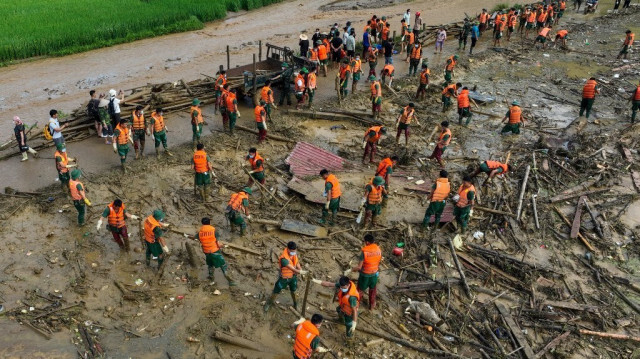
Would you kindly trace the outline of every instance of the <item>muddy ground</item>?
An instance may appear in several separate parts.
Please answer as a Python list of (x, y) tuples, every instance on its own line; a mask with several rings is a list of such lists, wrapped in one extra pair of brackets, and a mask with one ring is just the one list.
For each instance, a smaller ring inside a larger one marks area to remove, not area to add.
[[(435, 279), (441, 284), (460, 278), (446, 242), (456, 235), (450, 224), (431, 234), (418, 230), (425, 204), (424, 195), (398, 188), (383, 212), (376, 234), (384, 253), (377, 311), (362, 310), (359, 326), (412, 341), (416, 345), (450, 354), (425, 354), (387, 342), (364, 346), (377, 337), (359, 332), (350, 347), (344, 344), (344, 326), (328, 321), (321, 335), (341, 358), (480, 357), (479, 348), (492, 357), (506, 357), (482, 325), (485, 320), (511, 358), (520, 356), (494, 304), (507, 306), (533, 352), (551, 358), (626, 358), (639, 356), (637, 343), (577, 334), (583, 330), (638, 336), (638, 233), (640, 202), (629, 171), (638, 171), (638, 125), (629, 126), (629, 106), (619, 88), (630, 91), (637, 80), (637, 54), (628, 62), (614, 60), (626, 27), (639, 23), (640, 12), (599, 18), (570, 14), (564, 19), (571, 34), (570, 48), (578, 51), (533, 50), (531, 41), (515, 42), (498, 51), (488, 48), (486, 38), (475, 57), (463, 56), (455, 79), (497, 99), (496, 103), (480, 107), (480, 111), (502, 117), (512, 99), (520, 100), (529, 123), (520, 136), (499, 136), (500, 118), (476, 114), (469, 128), (458, 127), (454, 111), (440, 114), (439, 87), (443, 76), (435, 69), (428, 100), (417, 103), (421, 126), (414, 126), (408, 149), (387, 138), (382, 141), (380, 154), (401, 154), (406, 159), (397, 173), (417, 179), (435, 179), (439, 168), (425, 159), (435, 145), (428, 137), (433, 127), (445, 118), (453, 123), (454, 138), (445, 158), (455, 188), (464, 174), (482, 159), (503, 159), (511, 152), (510, 162), (517, 170), (481, 191), (480, 206), (515, 214), (526, 165), (532, 165), (521, 219), (476, 210), (459, 254), (474, 299), (467, 298), (459, 284), (410, 292), (398, 289)], [(67, 358), (88, 353), (86, 332), (110, 358), (290, 358), (290, 325), (297, 318), (287, 309), (292, 300), (283, 292), (269, 314), (263, 316), (261, 305), (276, 279), (275, 258), (288, 240), (298, 241), (303, 264), (315, 277), (334, 281), (356, 258), (362, 234), (354, 223), (355, 213), (343, 212), (332, 232), (350, 230), (326, 239), (310, 239), (253, 222), (246, 237), (231, 234), (222, 213), (229, 195), (247, 181), (241, 165), (246, 149), (255, 143), (255, 135), (240, 131), (235, 137), (221, 133), (219, 120), (211, 121), (204, 140), (219, 174), (211, 200), (203, 204), (193, 195), (192, 176), (188, 163), (192, 151), (186, 146), (176, 147), (172, 158), (149, 156), (131, 164), (130, 174), (85, 168), (82, 159), (90, 154), (77, 149), (92, 203), (86, 227), (77, 228), (74, 208), (55, 184), (46, 189), (47, 196), (1, 198), (4, 215), (0, 252), (0, 298), (6, 310), (1, 322), (0, 357)], [(173, 252), (161, 277), (145, 267), (138, 224), (130, 220), (132, 253), (121, 253), (106, 231), (97, 232), (94, 226), (102, 210), (116, 196), (123, 198), (131, 213), (144, 216), (161, 207), (176, 230), (194, 234), (203, 215), (211, 216), (221, 239), (259, 251), (259, 256), (229, 249), (224, 252), (238, 287), (230, 288), (218, 271), (213, 282), (205, 280), (207, 270), (196, 243), (174, 232), (166, 237)], [(285, 188), (290, 176), (283, 162), (293, 145), (272, 140), (259, 147), (269, 164), (267, 187), (276, 191), (285, 208), (256, 189), (251, 201), (252, 217), (272, 220), (295, 219), (315, 224), (321, 210)], [(314, 120), (277, 114), (272, 132), (299, 141), (309, 141), (357, 163), (361, 157), (359, 138), (367, 127), (357, 122)], [(552, 197), (581, 188), (609, 190), (590, 195), (589, 202), (603, 228), (603, 239), (597, 235), (588, 213), (584, 213), (581, 232), (593, 250), (577, 239), (569, 239), (569, 229), (554, 212), (553, 205), (572, 222), (578, 197), (549, 203)], [(385, 123), (392, 128), (395, 114), (414, 95), (416, 79), (396, 79), (394, 97), (387, 88), (383, 107)], [(429, 303), (444, 321), (435, 334), (404, 316), (408, 298)], [(585, 77), (596, 76), (604, 85), (591, 119), (578, 118), (576, 106)], [(311, 287), (307, 312), (335, 316), (330, 291)], [(263, 348), (260, 353), (211, 340), (214, 330), (255, 341)], [(358, 182), (375, 171), (363, 166), (362, 175), (345, 173), (346, 191), (357, 196)], [(366, 110), (368, 105), (366, 88), (341, 105), (348, 110)], [(198, 255), (197, 268), (190, 267), (186, 244), (192, 243)], [(406, 242), (405, 258), (396, 258), (390, 253), (398, 242)], [(537, 195), (540, 230), (535, 227), (531, 196)], [(433, 69), (442, 66), (442, 60), (427, 53)], [(416, 214), (409, 218), (398, 218), (398, 211)], [(327, 101), (318, 107), (339, 109)], [(545, 354), (542, 350), (551, 342), (556, 344)], [(629, 161), (620, 148), (629, 149)], [(250, 124), (249, 110), (242, 119)]]

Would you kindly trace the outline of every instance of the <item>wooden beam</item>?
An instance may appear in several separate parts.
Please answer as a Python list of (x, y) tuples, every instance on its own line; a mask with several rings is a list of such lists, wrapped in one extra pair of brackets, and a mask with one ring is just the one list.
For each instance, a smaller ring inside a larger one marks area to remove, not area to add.
[[(593, 252), (597, 252), (597, 249), (590, 244), (590, 243), (582, 234), (578, 233), (578, 237), (583, 243), (587, 248)], [(552, 205), (553, 208), (560, 217), (565, 223), (567, 226), (571, 227), (572, 225), (570, 221), (568, 219), (557, 207), (553, 206)]]
[(581, 196), (578, 201), (574, 217), (571, 228), (570, 237), (571, 239), (575, 239), (578, 236), (581, 224), (581, 218), (584, 200), (586, 199), (586, 196)]
[(496, 307), (504, 319), (509, 328), (513, 335), (516, 341), (523, 349), (522, 351), (526, 359), (537, 359), (535, 354), (529, 345), (520, 328), (516, 323), (512, 317), (508, 309), (503, 305), (499, 303), (495, 303)]

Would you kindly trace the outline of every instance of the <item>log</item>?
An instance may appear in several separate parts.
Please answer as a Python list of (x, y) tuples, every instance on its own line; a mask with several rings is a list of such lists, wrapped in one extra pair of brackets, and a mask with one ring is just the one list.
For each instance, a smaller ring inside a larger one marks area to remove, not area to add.
[(549, 203), (554, 203), (571, 199), (578, 197), (584, 196), (588, 196), (593, 194), (597, 194), (610, 191), (610, 188), (602, 188), (604, 189), (591, 190), (579, 192), (575, 192), (566, 194), (560, 194), (556, 196), (549, 198)]
[(567, 331), (555, 338), (551, 341), (543, 348), (535, 354), (535, 358), (539, 358), (543, 357), (545, 353), (554, 348), (560, 343), (565, 341), (565, 339), (569, 336), (570, 332), (568, 331)]
[(22, 325), (23, 324), (31, 329), (38, 334), (44, 337), (45, 339), (49, 340), (53, 337), (48, 333), (47, 333), (39, 328), (38, 328), (29, 322), (30, 321), (24, 320), (26, 321), (22, 321)]
[(561, 164), (553, 159), (549, 157), (548, 156), (549, 161), (550, 161), (557, 166), (568, 173), (569, 174), (574, 177), (578, 177), (578, 174), (577, 174), (571, 170), (565, 167)]
[(579, 303), (564, 302), (549, 300), (545, 300), (541, 306), (548, 306), (560, 308), (573, 310), (580, 311), (586, 311), (598, 314), (599, 310), (597, 306), (578, 304)]
[[(588, 249), (595, 253), (597, 250), (590, 243), (582, 234), (578, 232), (578, 237)], [(568, 219), (557, 207), (553, 206), (552, 206), (555, 211), (565, 223), (567, 225), (571, 228), (571, 223)]]
[(296, 110), (289, 109), (285, 111), (289, 114), (300, 115), (315, 119), (338, 120), (345, 120), (356, 121), (370, 125), (379, 125), (383, 123), (379, 121), (371, 120), (346, 113), (342, 113), (337, 111), (322, 111)]
[(302, 305), (301, 312), (302, 317), (304, 317), (306, 312), (306, 307), (308, 296), (309, 290), (311, 286), (310, 285), (312, 274), (308, 272), (307, 277), (305, 283), (305, 288)]
[(516, 217), (516, 215), (512, 214), (512, 213), (493, 209), (479, 206), (474, 206), (473, 208), (481, 211), (495, 214), (499, 214), (514, 217)]
[(517, 343), (523, 348), (523, 352), (526, 359), (535, 359), (536, 356), (531, 348), (528, 343), (521, 330), (516, 323), (512, 317), (508, 309), (503, 305), (499, 303), (495, 303), (496, 308), (497, 308), (511, 332)]
[(453, 244), (451, 239), (447, 237), (448, 244), (455, 264), (463, 284), (464, 291), (468, 298), (472, 298), (472, 295), (465, 276), (464, 272), (456, 254), (455, 248)]
[(585, 195), (583, 201), (585, 207), (590, 215), (594, 224), (595, 230), (599, 237), (603, 239), (604, 239), (604, 236), (602, 228), (599, 221), (598, 220), (596, 214), (593, 212), (588, 204), (587, 198)]
[(530, 171), (530, 165), (527, 165), (520, 193), (518, 206), (517, 208), (516, 219), (519, 221), (521, 217), (522, 203), (523, 205), (524, 196), (526, 192), (526, 189)]
[(579, 232), (581, 224), (581, 218), (583, 205), (584, 201), (586, 198), (586, 196), (581, 196), (578, 201), (574, 217), (571, 228), (570, 237), (571, 239), (575, 239), (577, 236)]
[[(297, 141), (287, 138), (267, 133), (267, 138), (268, 138), (279, 141), (290, 143), (296, 143)], [(248, 132), (256, 134), (258, 133), (258, 131), (253, 129), (248, 128), (240, 125), (236, 125), (235, 128)]]
[(623, 340), (630, 340), (638, 342), (640, 342), (640, 337), (633, 336), (624, 334), (609, 333), (603, 332), (598, 332), (584, 329), (580, 329), (579, 331), (581, 335), (582, 334), (597, 336), (604, 338)]
[(536, 229), (540, 229), (539, 219), (537, 209), (537, 205), (536, 200), (537, 196), (535, 193), (531, 198), (532, 202), (532, 206), (534, 215)]
[(269, 225), (280, 227), (282, 223), (281, 221), (271, 220), (255, 218), (253, 218), (250, 220), (252, 224), (253, 223)]
[[(461, 281), (458, 279), (453, 278), (448, 280), (446, 284), (442, 281), (431, 281), (431, 280), (420, 282), (401, 282), (391, 289), (392, 292), (421, 292), (426, 291), (441, 290), (446, 288), (448, 282), (448, 285), (458, 285)], [(409, 270), (405, 269), (403, 270), (410, 272)]]
[(220, 331), (216, 331), (212, 334), (212, 338), (216, 340), (244, 348), (260, 352), (265, 352), (265, 346), (259, 343), (254, 340), (250, 340), (243, 338), (227, 334)]
[(507, 357), (507, 353), (505, 349), (502, 345), (501, 343), (496, 336), (494, 332), (490, 326), (488, 321), (486, 319), (483, 323), (483, 326), (486, 332), (487, 331), (490, 335), (490, 336), (496, 345), (499, 349), (503, 356)]

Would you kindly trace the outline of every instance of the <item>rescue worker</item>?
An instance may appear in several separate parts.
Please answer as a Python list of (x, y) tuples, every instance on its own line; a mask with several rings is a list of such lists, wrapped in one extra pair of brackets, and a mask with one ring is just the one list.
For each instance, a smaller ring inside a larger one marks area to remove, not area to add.
[(382, 255), (380, 247), (375, 242), (374, 236), (371, 234), (366, 234), (364, 238), (364, 245), (361, 250), (358, 265), (345, 271), (345, 276), (352, 272), (359, 272), (357, 287), (360, 298), (364, 298), (364, 292), (368, 290), (369, 307), (370, 311), (375, 309), (377, 292), (377, 284), (379, 277), (379, 265), (382, 259)]
[(128, 252), (130, 249), (130, 245), (128, 232), (125, 220), (127, 218), (134, 220), (139, 220), (138, 216), (130, 214), (126, 209), (121, 199), (116, 199), (108, 205), (104, 210), (96, 225), (97, 232), (101, 229), (104, 219), (107, 219), (106, 227), (111, 233), (115, 242), (119, 245), (120, 248)]
[(221, 105), (220, 110), (224, 130), (228, 130), (229, 128), (229, 113), (227, 109), (227, 96), (228, 98), (230, 92), (229, 87), (230, 86), (228, 83), (223, 86), (222, 90), (222, 94), (220, 98)]
[(202, 133), (202, 129), (204, 121), (202, 114), (202, 110), (200, 107), (200, 103), (201, 103), (199, 99), (195, 98), (192, 102), (192, 105), (190, 109), (190, 113), (192, 129), (193, 136), (192, 137), (192, 146), (194, 150), (199, 142), (200, 144), (200, 138)]
[(249, 171), (249, 178), (246, 187), (251, 187), (254, 181), (255, 180), (263, 185), (265, 184), (264, 161), (263, 157), (259, 155), (256, 148), (250, 148), (248, 154), (245, 158), (249, 163), (251, 167), (251, 171)]
[(127, 119), (122, 119), (118, 124), (114, 130), (114, 138), (113, 147), (114, 153), (118, 154), (120, 158), (122, 172), (126, 174), (126, 167), (125, 163), (129, 150), (129, 143), (133, 144), (133, 140), (131, 134), (130, 125)]
[(462, 185), (458, 189), (457, 195), (453, 197), (455, 204), (453, 213), (457, 223), (461, 229), (461, 233), (465, 234), (468, 224), (468, 222), (471, 216), (473, 208), (475, 196), (475, 188), (473, 185), (469, 176), (464, 176)]
[(324, 77), (327, 77), (327, 73), (328, 53), (328, 49), (326, 45), (320, 40), (317, 40), (316, 42), (320, 66), (322, 67), (324, 75)]
[(438, 176), (440, 176), (432, 186), (432, 190), (428, 198), (430, 202), (428, 206), (421, 227), (426, 228), (430, 226), (431, 216), (434, 216), (434, 224), (432, 228), (437, 228), (440, 222), (441, 216), (446, 205), (446, 200), (451, 192), (450, 184), (448, 178), (448, 172), (445, 170), (441, 170)]
[(231, 232), (235, 232), (236, 226), (240, 226), (240, 236), (244, 235), (247, 226), (242, 214), (244, 214), (248, 219), (252, 219), (249, 213), (249, 195), (253, 194), (250, 187), (245, 187), (237, 193), (232, 194), (225, 210), (226, 216), (230, 223)]
[(503, 35), (505, 29), (507, 25), (507, 21), (506, 15), (503, 10), (502, 15), (503, 16), (496, 16), (495, 22), (495, 26), (494, 30), (495, 34), (494, 38), (494, 42), (493, 46), (496, 47), (501, 45), (501, 39)]
[(56, 146), (56, 151), (54, 155), (55, 162), (59, 180), (64, 192), (69, 192), (69, 185), (70, 177), (69, 168), (77, 167), (77, 164), (69, 164), (76, 161), (74, 158), (68, 157), (68, 153), (66, 151), (66, 147), (65, 143), (57, 143)]
[(225, 106), (224, 105), (221, 98), (223, 91), (223, 87), (227, 84), (226, 71), (224, 70), (220, 70), (214, 84), (215, 90), (215, 94), (214, 92), (215, 99), (214, 114), (216, 114), (218, 109), (220, 109), (221, 105)]
[(357, 90), (357, 85), (363, 72), (362, 69), (362, 63), (359, 55), (357, 55), (351, 60), (350, 65), (352, 73), (352, 91), (354, 94)]
[(348, 94), (348, 81), (351, 75), (352, 70), (349, 64), (349, 60), (345, 57), (340, 63), (338, 74), (339, 80), (339, 92), (341, 98), (345, 98)]
[(445, 73), (444, 77), (446, 85), (450, 84), (454, 75), (454, 70), (458, 60), (458, 55), (453, 55), (447, 59), (445, 67)]
[(597, 87), (597, 83), (595, 77), (591, 77), (586, 83), (583, 88), (582, 95), (582, 100), (581, 102), (579, 116), (582, 117), (586, 109), (586, 118), (588, 119), (590, 115), (595, 99), (596, 94), (600, 94), (599, 88)]
[(452, 103), (451, 99), (452, 97), (456, 97), (457, 99), (458, 93), (458, 89), (462, 88), (462, 84), (459, 82), (455, 84), (449, 84), (443, 89), (442, 93), (442, 97), (441, 97), (443, 105), (443, 109), (442, 111), (443, 113), (447, 111), (450, 107)]
[(360, 295), (355, 284), (347, 276), (341, 276), (338, 282), (336, 283), (329, 282), (316, 279), (312, 279), (313, 283), (318, 284), (324, 287), (333, 288), (337, 290), (337, 297), (339, 305), (336, 309), (339, 316), (343, 321), (345, 325), (347, 338), (349, 340), (354, 336), (357, 325), (358, 313), (360, 301)]
[(79, 226), (83, 226), (85, 223), (85, 219), (86, 205), (92, 206), (89, 200), (86, 196), (86, 191), (84, 186), (79, 180), (81, 175), (81, 171), (75, 168), (71, 173), (71, 178), (69, 181), (69, 188), (71, 197), (73, 204), (76, 209), (78, 213), (77, 221)]
[(227, 272), (228, 267), (223, 256), (222, 250), (225, 246), (224, 244), (218, 241), (215, 233), (216, 229), (211, 224), (210, 218), (204, 217), (201, 221), (202, 225), (195, 237), (195, 239), (200, 241), (208, 269), (208, 280), (214, 280), (214, 272), (216, 268), (220, 268), (230, 287), (237, 285)]
[(507, 35), (507, 41), (511, 41), (511, 36), (512, 34), (515, 30), (516, 24), (517, 26), (518, 17), (513, 9), (512, 10), (508, 16), (507, 27), (508, 30)]
[(551, 40), (550, 35), (551, 37), (551, 30), (552, 26), (547, 26), (549, 27), (542, 27), (534, 43), (537, 50), (539, 47), (538, 43), (542, 44), (542, 48), (545, 49), (546, 47), (546, 42), (547, 40)]
[(560, 0), (558, 4), (559, 6), (559, 7), (556, 18), (554, 23), (556, 26), (559, 22), (559, 21), (563, 16), (566, 9), (566, 1), (564, 0)]
[(437, 142), (433, 152), (428, 158), (431, 159), (436, 159), (442, 169), (446, 168), (445, 167), (444, 160), (443, 161), (442, 156), (447, 147), (450, 143), (452, 139), (452, 133), (449, 127), (449, 121), (442, 121), (440, 124), (440, 134)]
[(487, 13), (487, 9), (483, 8), (481, 13), (482, 14), (478, 15), (479, 28), (480, 36), (487, 28), (489, 18), (489, 14)]
[(418, 67), (422, 59), (422, 47), (420, 42), (416, 41), (414, 45), (410, 50), (410, 57), (409, 76), (411, 76), (413, 71), (413, 75), (416, 75)]
[(388, 132), (384, 126), (372, 126), (365, 132), (363, 140), (363, 145), (364, 151), (362, 159), (362, 163), (365, 164), (365, 159), (369, 153), (369, 163), (375, 163), (374, 160), (375, 154), (377, 151), (377, 145), (382, 135), (386, 134)]
[(463, 27), (458, 36), (458, 42), (459, 44), (458, 51), (462, 49), (463, 51), (466, 50), (466, 47), (471, 30), (471, 23), (468, 18), (464, 19)]
[(238, 108), (238, 104), (236, 96), (236, 89), (232, 89), (227, 93), (226, 100), (226, 110), (229, 120), (229, 131), (231, 135), (234, 135), (234, 131), (236, 123), (238, 117), (241, 117), (241, 115)]
[(404, 132), (405, 138), (405, 148), (408, 144), (408, 139), (410, 130), (409, 129), (412, 120), (414, 119), (418, 121), (415, 115), (414, 103), (409, 103), (409, 105), (404, 107), (401, 112), (396, 122), (397, 129), (396, 140), (396, 144), (399, 144), (400, 137), (403, 131)]
[(366, 186), (364, 195), (360, 205), (365, 207), (365, 217), (364, 219), (363, 228), (366, 228), (369, 221), (371, 221), (372, 226), (376, 225), (377, 216), (381, 214), (383, 196), (388, 194), (388, 193), (384, 186), (385, 180), (380, 176), (375, 176)]
[(132, 114), (132, 128), (133, 134), (132, 136), (133, 140), (134, 148), (136, 155), (135, 160), (139, 159), (140, 157), (144, 157), (144, 151), (146, 136), (151, 136), (151, 127), (149, 127), (149, 121), (144, 117), (143, 106), (138, 104)]
[(319, 222), (323, 224), (327, 223), (327, 219), (329, 215), (329, 211), (331, 211), (331, 220), (328, 221), (329, 225), (334, 225), (336, 220), (337, 213), (340, 207), (341, 189), (340, 183), (335, 175), (324, 169), (320, 171), (320, 175), (325, 181), (323, 196), (326, 198), (325, 204), (322, 210), (322, 216)]
[[(279, 75), (272, 79), (272, 81), (276, 81), (280, 79), (282, 80), (281, 91), (279, 102), (279, 106), (283, 106), (285, 100), (286, 98), (287, 105), (291, 107), (291, 97), (290, 95), (291, 89), (290, 85), (293, 74), (293, 68), (289, 66), (288, 62), (282, 62), (282, 70), (283, 72)], [(326, 58), (325, 60), (325, 67), (326, 65)]]
[(470, 103), (473, 103), (477, 109), (478, 105), (472, 98), (469, 97), (469, 91), (467, 87), (463, 87), (457, 98), (458, 110), (458, 116), (459, 124), (462, 125), (462, 119), (466, 117), (467, 119), (464, 126), (468, 126), (472, 119), (472, 115)]
[(258, 144), (260, 144), (266, 139), (267, 133), (267, 113), (265, 109), (266, 105), (265, 101), (261, 99), (258, 104), (254, 109), (254, 115), (256, 123), (256, 126), (258, 130)]
[(396, 166), (399, 159), (398, 156), (394, 156), (390, 157), (391, 158), (387, 157), (380, 161), (374, 176), (379, 176), (384, 179), (384, 183), (385, 189), (389, 190), (389, 185), (390, 181), (389, 177), (393, 172), (395, 166)]
[(622, 57), (627, 60), (628, 53), (634, 43), (635, 35), (631, 30), (628, 30), (624, 33), (626, 34), (623, 46), (617, 57), (618, 60)]
[(373, 76), (375, 79), (376, 73), (377, 61), (378, 51), (374, 46), (370, 46), (366, 53), (365, 57), (365, 61), (367, 61), (369, 65), (370, 70), (369, 73), (369, 78)]
[(520, 126), (525, 127), (525, 119), (522, 115), (522, 111), (517, 100), (512, 101), (512, 105), (503, 118), (502, 122), (507, 124), (501, 129), (501, 134), (504, 134), (510, 132), (514, 134), (520, 134)]
[(272, 122), (272, 109), (277, 108), (275, 105), (273, 92), (271, 88), (271, 80), (267, 79), (264, 86), (261, 90), (260, 99), (265, 103), (264, 107), (266, 114), (267, 119)]
[(146, 218), (143, 225), (146, 250), (145, 254), (147, 267), (151, 267), (151, 258), (158, 260), (158, 267), (160, 269), (164, 260), (165, 254), (169, 255), (169, 250), (164, 239), (165, 228), (169, 227), (169, 224), (164, 223), (165, 215), (160, 209), (155, 209), (152, 214)]
[(314, 97), (317, 87), (317, 67), (312, 67), (307, 77), (307, 86), (306, 90), (308, 99), (308, 104), (307, 108), (311, 109), (313, 106), (313, 101)]
[(426, 91), (428, 87), (429, 83), (430, 69), (429, 71), (428, 64), (423, 62), (422, 66), (422, 70), (420, 74), (419, 81), (419, 85), (416, 94), (416, 100), (424, 100), (426, 97)]
[(529, 10), (527, 19), (526, 20), (525, 30), (525, 34), (524, 38), (528, 40), (529, 32), (535, 28), (536, 22), (536, 11), (530, 10)]
[(491, 179), (498, 175), (503, 175), (512, 170), (512, 165), (504, 164), (500, 162), (496, 161), (487, 160), (487, 161), (482, 162), (479, 166), (470, 176), (471, 179), (475, 178), (480, 172), (484, 172), (488, 175), (487, 179), (482, 183), (483, 188)]
[(198, 143), (192, 158), (192, 168), (195, 172), (194, 177), (194, 189), (197, 188), (202, 198), (205, 203), (209, 196), (209, 187), (211, 183), (211, 177), (216, 175), (213, 170), (213, 165), (210, 158), (204, 149), (204, 144)]
[(640, 108), (640, 82), (639, 82), (631, 97), (630, 96), (630, 100), (632, 103), (632, 109), (631, 124), (635, 123), (636, 115), (636, 114)]
[(381, 74), (381, 81), (382, 85), (385, 85), (386, 80), (386, 77), (389, 77), (389, 82), (386, 86), (391, 87), (394, 76), (394, 71), (395, 73), (394, 66), (391, 64), (386, 64), (383, 68)]
[(376, 121), (380, 115), (381, 110), (382, 98), (382, 88), (380, 83), (374, 75), (369, 76), (371, 94), (370, 98), (372, 102), (372, 110), (373, 117)]
[(562, 48), (566, 48), (567, 46), (567, 39), (568, 31), (563, 29), (564, 30), (561, 30), (557, 31), (554, 43), (554, 49), (559, 41), (561, 42), (561, 46)]
[(155, 146), (155, 150), (157, 157), (159, 154), (159, 149), (161, 142), (164, 149), (164, 153), (168, 156), (174, 156), (169, 151), (167, 147), (167, 137), (166, 133), (168, 130), (163, 117), (163, 108), (158, 108), (152, 113), (150, 122), (153, 129), (154, 142)]
[(520, 10), (519, 17), (517, 33), (521, 35), (521, 38), (523, 34), (525, 29), (525, 25), (527, 24), (527, 20), (530, 14), (530, 9), (528, 6), (525, 8)]
[(313, 353), (317, 352), (320, 353), (325, 353), (331, 350), (318, 345), (320, 344), (319, 335), (319, 329), (324, 319), (322, 315), (318, 314), (313, 314), (310, 321), (303, 318), (301, 318), (293, 324), (296, 330), (294, 337), (293, 356), (294, 359), (310, 359)]
[(296, 109), (299, 110), (300, 106), (304, 104), (306, 97), (306, 85), (305, 74), (308, 74), (308, 70), (306, 68), (302, 68), (299, 73), (298, 73), (294, 82), (294, 93), (297, 100)]
[(297, 246), (295, 242), (290, 241), (278, 259), (279, 275), (271, 295), (267, 300), (263, 308), (265, 314), (270, 309), (279, 293), (283, 290), (288, 288), (293, 302), (294, 309), (298, 309), (297, 297), (296, 293), (298, 286), (298, 274), (303, 275), (307, 274), (308, 271), (302, 269), (297, 251)]

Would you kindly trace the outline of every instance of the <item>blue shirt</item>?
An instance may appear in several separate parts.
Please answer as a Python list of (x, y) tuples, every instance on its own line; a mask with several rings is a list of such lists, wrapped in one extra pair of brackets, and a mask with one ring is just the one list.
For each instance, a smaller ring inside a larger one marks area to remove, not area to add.
[(475, 39), (478, 39), (479, 35), (479, 29), (477, 25), (473, 25), (471, 29), (471, 37)]
[(370, 45), (369, 36), (368, 32), (365, 32), (363, 35), (363, 46), (364, 48), (368, 48)]

